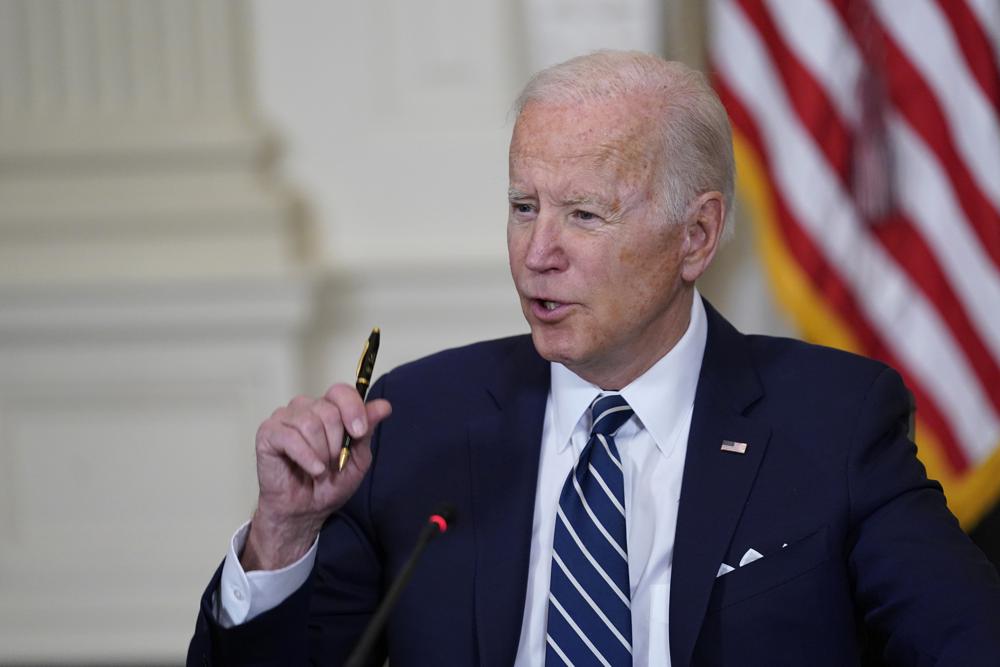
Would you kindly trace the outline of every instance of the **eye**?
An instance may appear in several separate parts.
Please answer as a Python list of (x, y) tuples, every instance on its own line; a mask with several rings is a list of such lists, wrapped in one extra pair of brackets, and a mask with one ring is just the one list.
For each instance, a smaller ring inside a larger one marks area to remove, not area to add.
[(518, 220), (524, 220), (532, 218), (535, 213), (535, 207), (532, 203), (524, 202), (511, 202), (511, 208), (512, 216)]
[(580, 221), (585, 222), (589, 222), (601, 220), (600, 216), (590, 211), (578, 209), (571, 213), (573, 217)]

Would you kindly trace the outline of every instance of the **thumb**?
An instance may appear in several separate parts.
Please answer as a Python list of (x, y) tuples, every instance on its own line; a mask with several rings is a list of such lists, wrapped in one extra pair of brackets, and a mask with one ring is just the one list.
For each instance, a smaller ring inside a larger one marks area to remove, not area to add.
[(369, 427), (369, 431), (366, 439), (370, 437), (377, 425), (392, 414), (392, 407), (388, 400), (384, 399), (375, 399), (365, 404)]
[(348, 466), (345, 470), (352, 469), (352, 475), (363, 475), (367, 470), (372, 458), (370, 443), (376, 426), (390, 415), (392, 411), (391, 405), (386, 399), (375, 399), (365, 404), (368, 423), (368, 432), (364, 437), (352, 443)]

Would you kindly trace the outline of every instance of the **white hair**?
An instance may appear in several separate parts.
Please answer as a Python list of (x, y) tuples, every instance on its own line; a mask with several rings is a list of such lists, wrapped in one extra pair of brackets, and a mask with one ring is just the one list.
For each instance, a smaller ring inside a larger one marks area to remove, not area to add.
[(658, 129), (667, 155), (662, 192), (664, 211), (673, 222), (683, 221), (692, 202), (703, 192), (718, 191), (722, 193), (726, 211), (725, 238), (731, 235), (735, 168), (729, 119), (718, 97), (702, 73), (678, 62), (670, 62), (653, 55), (634, 51), (598, 51), (543, 69), (530, 79), (515, 102), (514, 111), (518, 116), (529, 103), (584, 104), (637, 95), (653, 97), (663, 110)]

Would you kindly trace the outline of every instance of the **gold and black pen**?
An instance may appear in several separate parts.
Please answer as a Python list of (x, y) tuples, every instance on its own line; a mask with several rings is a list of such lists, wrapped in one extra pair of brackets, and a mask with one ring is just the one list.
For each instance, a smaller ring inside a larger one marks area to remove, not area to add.
[[(368, 339), (365, 344), (358, 364), (356, 384), (356, 388), (363, 402), (369, 388), (380, 340), (380, 331), (379, 327), (374, 327)], [(350, 454), (351, 436), (345, 431), (344, 438), (339, 458), (338, 470), (342, 470), (346, 464)]]

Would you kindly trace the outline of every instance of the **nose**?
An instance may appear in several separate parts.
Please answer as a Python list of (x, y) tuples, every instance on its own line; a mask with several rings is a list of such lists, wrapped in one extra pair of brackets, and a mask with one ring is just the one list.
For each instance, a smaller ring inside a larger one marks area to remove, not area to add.
[(557, 215), (543, 210), (539, 213), (532, 226), (525, 259), (525, 267), (536, 272), (544, 272), (565, 270), (567, 263), (567, 258), (563, 242), (563, 228)]

